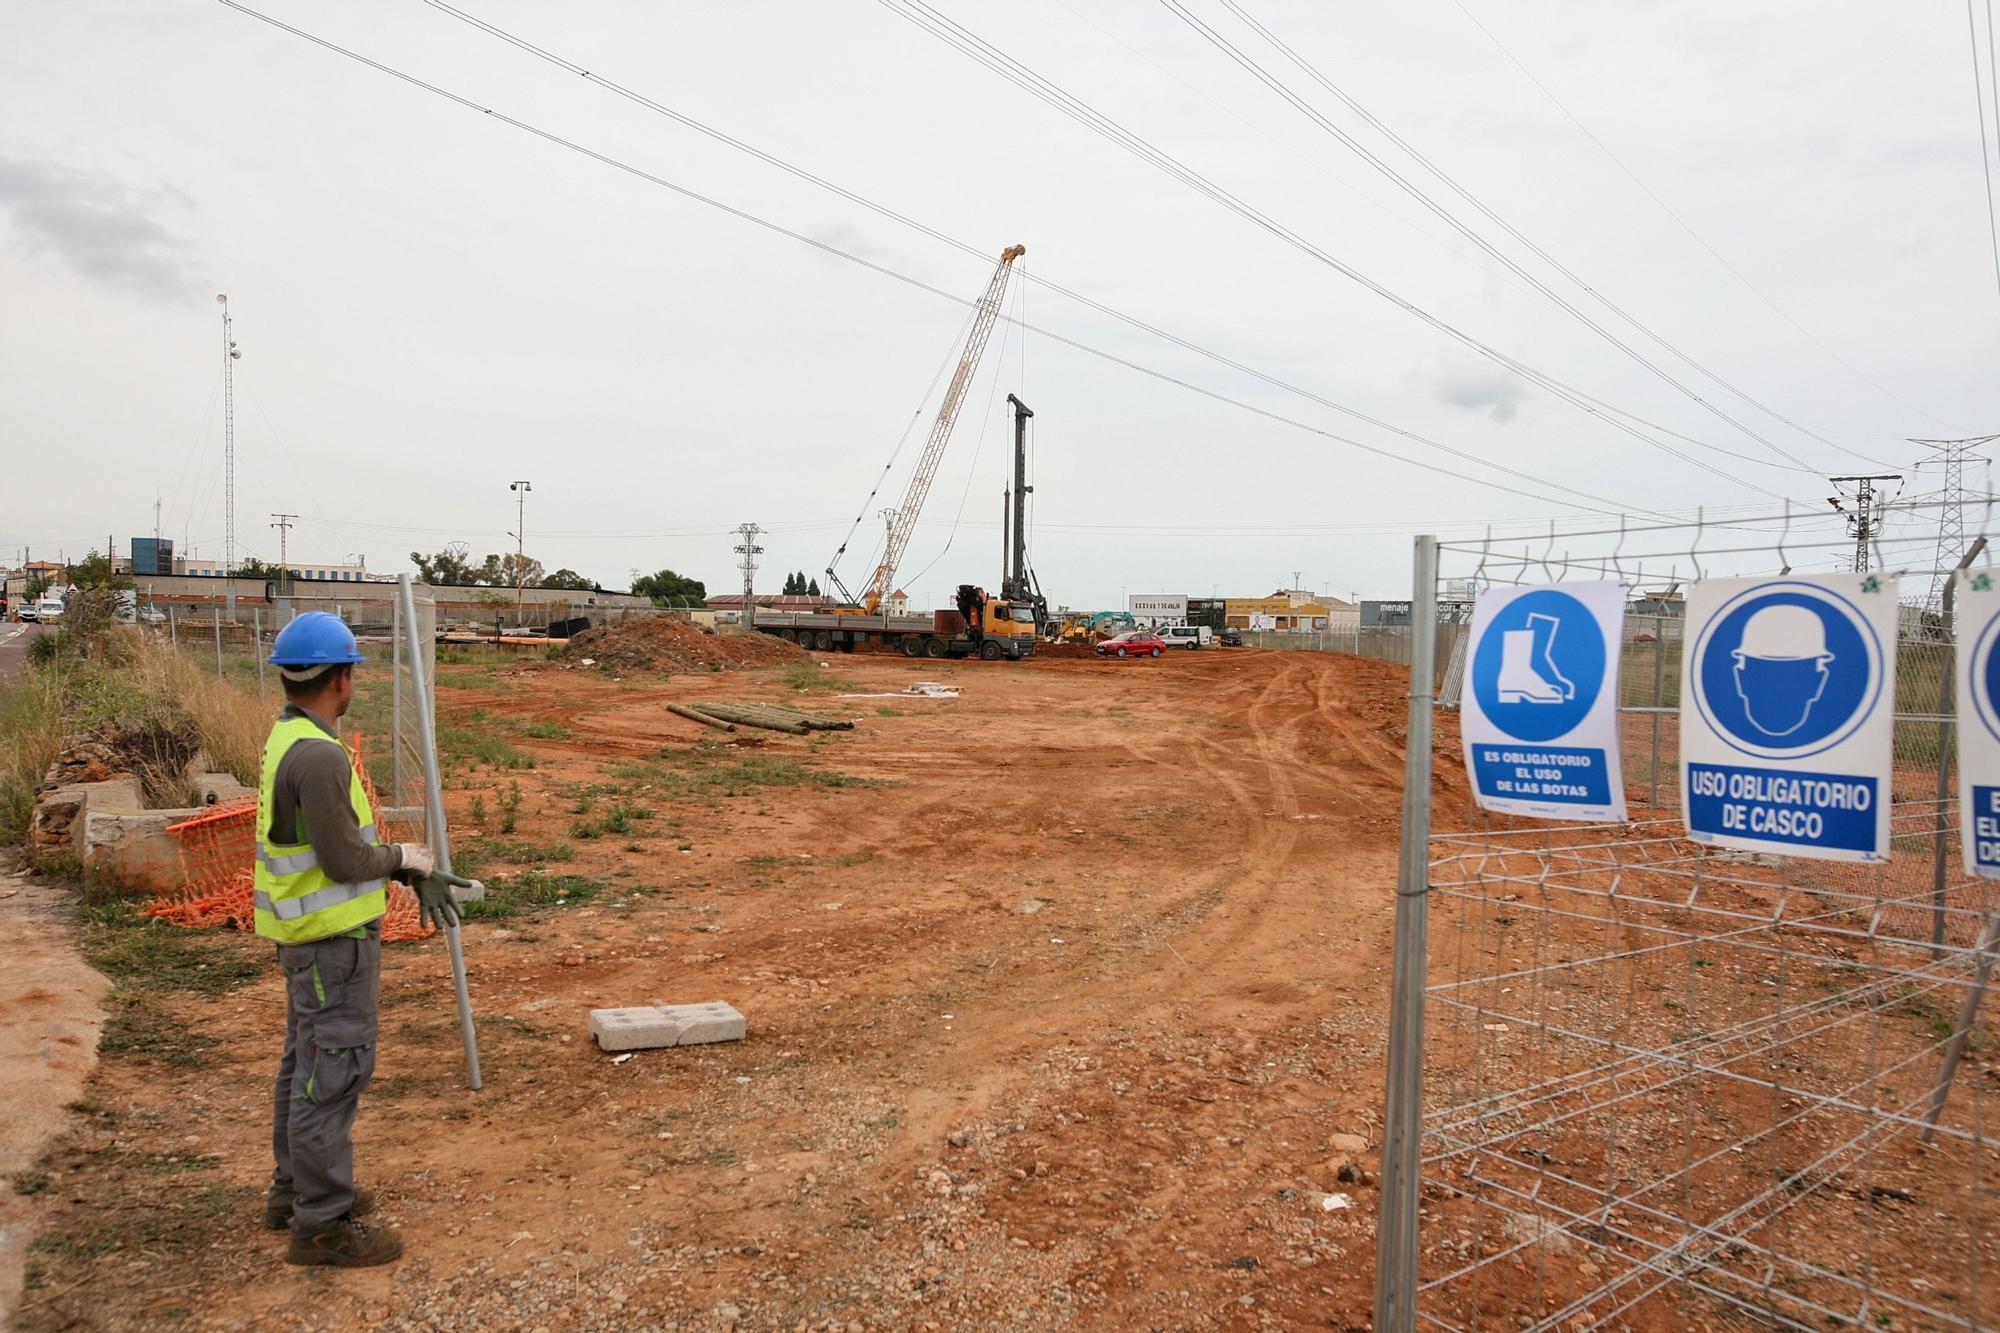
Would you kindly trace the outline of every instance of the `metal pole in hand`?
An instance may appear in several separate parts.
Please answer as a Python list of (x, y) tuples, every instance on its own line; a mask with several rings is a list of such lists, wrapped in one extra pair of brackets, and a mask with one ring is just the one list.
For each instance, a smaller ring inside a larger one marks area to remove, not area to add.
[(1410, 1333), (1415, 1324), (1421, 1148), (1422, 1079), (1427, 928), (1433, 702), (1435, 684), (1437, 539), (1429, 535), (1416, 538), (1413, 587), (1410, 681), (1400, 852), (1395, 919), (1387, 1082), (1373, 1326), (1380, 1333)]
[[(412, 687), (411, 706), (416, 714), (425, 770), (426, 821), (437, 866), (449, 874), (451, 863), (442, 799), (430, 688), (416, 617), (411, 576), (399, 575), (399, 605), (404, 623)], [(459, 928), (454, 925), (445, 928), (453, 975), (466, 1063), (468, 1087), (477, 1092), (482, 1086), (476, 1036)]]
[(392, 739), (394, 800), (401, 804), (406, 798), (404, 767), (402, 677), (403, 643), (406, 623), (399, 601), (396, 612), (396, 622), (392, 636)]

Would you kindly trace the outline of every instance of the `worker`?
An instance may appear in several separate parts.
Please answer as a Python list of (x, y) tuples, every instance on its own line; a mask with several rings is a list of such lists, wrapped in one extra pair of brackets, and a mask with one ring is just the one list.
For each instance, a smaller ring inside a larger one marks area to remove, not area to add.
[(335, 615), (313, 612), (298, 616), (277, 635), (269, 661), (278, 668), (287, 703), (272, 728), (263, 756), (257, 812), (254, 916), (256, 933), (276, 942), (286, 993), (285, 1042), (275, 1087), (272, 1137), (275, 1165), (266, 1201), (266, 1225), (290, 1231), (289, 1264), (357, 1267), (392, 1262), (403, 1250), (396, 1231), (359, 1221), (375, 1206), (371, 1192), (355, 1187), (351, 1135), (359, 1098), (373, 1074), (378, 1027), (381, 933), (390, 877), (413, 885), (424, 924), (455, 928), (459, 917), (450, 889), (470, 882), (438, 871), (426, 847), (382, 844), (369, 800), (334, 727), (354, 699), (356, 666), (364, 661), (351, 630)]

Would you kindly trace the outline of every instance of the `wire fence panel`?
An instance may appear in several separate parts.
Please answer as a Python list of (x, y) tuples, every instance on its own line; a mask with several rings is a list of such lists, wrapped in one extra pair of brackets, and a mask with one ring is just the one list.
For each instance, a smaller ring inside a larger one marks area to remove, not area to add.
[[(1411, 1208), (1421, 1207), (1410, 1290), (1385, 1329), (1824, 1328), (1974, 1329), (2000, 1326), (2000, 1031), (1986, 987), (2000, 930), (2000, 884), (1965, 876), (1960, 859), (1949, 628), (1934, 611), (1905, 614), (1896, 673), (1890, 859), (1878, 866), (1709, 848), (1688, 840), (1681, 822), (1680, 683), (1684, 623), (1676, 615), (1627, 615), (1617, 666), (1624, 779), (1632, 823), (1581, 826), (1488, 815), (1472, 806), (1463, 772), (1429, 774), (1436, 804), (1415, 826), (1428, 851), (1422, 1028), (1391, 1025), (1420, 1047), (1423, 1095)], [(1445, 548), (1438, 583), (1467, 574), (1480, 551)], [(1435, 713), (1441, 734), (1456, 732), (1456, 683)], [(1386, 1237), (1377, 1295), (1399, 1279)], [(1449, 678), (1453, 640), (1439, 627), (1438, 675)], [(1928, 588), (1929, 568), (1906, 574), (1905, 588)]]

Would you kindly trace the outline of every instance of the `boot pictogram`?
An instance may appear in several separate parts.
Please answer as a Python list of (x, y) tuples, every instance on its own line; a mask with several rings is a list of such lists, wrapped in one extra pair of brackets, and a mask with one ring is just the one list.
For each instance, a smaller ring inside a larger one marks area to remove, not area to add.
[(1502, 632), (1502, 659), (1496, 684), (1496, 693), (1501, 703), (1561, 704), (1575, 698), (1575, 686), (1555, 665), (1552, 654), (1553, 641), (1559, 622), (1555, 617), (1539, 613), (1529, 614), (1527, 628)]

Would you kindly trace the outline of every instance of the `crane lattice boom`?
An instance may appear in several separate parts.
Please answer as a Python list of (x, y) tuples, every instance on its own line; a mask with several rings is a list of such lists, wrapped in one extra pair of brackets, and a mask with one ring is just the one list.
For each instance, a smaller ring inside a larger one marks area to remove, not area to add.
[(868, 613), (876, 613), (893, 588), (895, 573), (913, 532), (957, 417), (995, 323), (1012, 262), (1025, 253), (1025, 246), (1015, 245), (1004, 250), (978, 306), (963, 355), (947, 389), (923, 451), (888, 534), (882, 556), (867, 589), (862, 603)]

